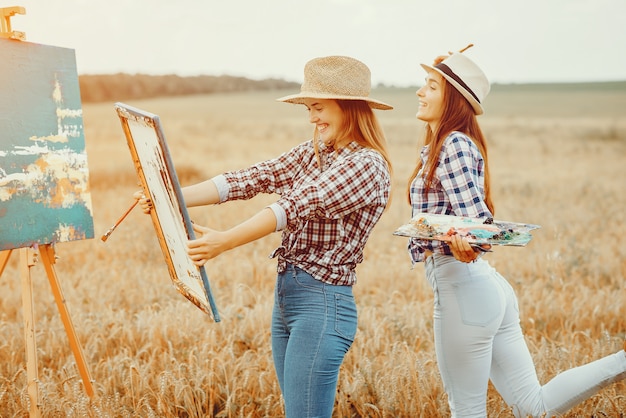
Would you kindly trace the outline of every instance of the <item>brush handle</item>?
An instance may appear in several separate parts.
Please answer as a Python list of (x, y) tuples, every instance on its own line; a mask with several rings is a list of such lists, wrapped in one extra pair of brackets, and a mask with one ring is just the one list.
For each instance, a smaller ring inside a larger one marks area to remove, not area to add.
[(102, 235), (101, 239), (103, 242), (107, 242), (106, 241), (112, 233), (121, 223), (135, 207), (139, 202), (139, 200), (135, 200), (133, 203), (126, 211), (109, 230), (107, 230), (105, 234)]

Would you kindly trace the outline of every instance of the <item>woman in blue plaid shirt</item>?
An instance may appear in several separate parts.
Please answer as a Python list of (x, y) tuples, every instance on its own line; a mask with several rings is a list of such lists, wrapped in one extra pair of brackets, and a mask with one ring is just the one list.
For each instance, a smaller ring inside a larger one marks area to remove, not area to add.
[[(357, 326), (357, 314), (352, 289), (356, 281), (355, 268), (363, 259), (363, 249), (373, 228), (386, 208), (390, 193), (391, 166), (385, 136), (372, 109), (393, 109), (390, 105), (369, 97), (371, 80), (369, 68), (359, 61), (349, 57), (331, 56), (311, 60), (306, 64), (301, 92), (277, 100), (306, 106), (310, 123), (315, 124), (313, 138), (275, 158), (242, 170), (228, 172), (201, 183), (183, 188), (184, 202), (189, 207), (221, 203), (231, 200), (251, 198), (260, 193), (274, 193), (280, 196), (278, 200), (248, 220), (226, 231), (217, 231), (194, 224), (198, 238), (189, 242), (189, 254), (197, 265), (202, 265), (219, 254), (277, 231), (282, 231), (281, 245), (271, 254), (278, 259), (278, 273), (272, 322), (272, 348), (275, 366), (288, 418), (331, 417), (333, 408), (340, 366), (355, 337)], [(151, 205), (139, 192), (135, 194), (146, 213), (150, 211)]]
[[(580, 367), (563, 372), (543, 386), (539, 383), (532, 359), (522, 333), (516, 296), (510, 284), (481, 257), (482, 252), (457, 235), (452, 237), (450, 245), (440, 241), (410, 239), (409, 250), (413, 262), (424, 262), (426, 275), (434, 293), (434, 335), (438, 365), (453, 417), (485, 417), (488, 383), (490, 379), (516, 417), (561, 415), (608, 384), (626, 378), (626, 356), (623, 350)], [(436, 58), (434, 65), (421, 65), (427, 72), (425, 83), (417, 92), (420, 106), (416, 117), (426, 123), (425, 143), (408, 189), (413, 213), (426, 212), (488, 219), (493, 216), (494, 207), (491, 197), (486, 141), (475, 117), (483, 113), (482, 102), (491, 87), (481, 68), (460, 52)]]

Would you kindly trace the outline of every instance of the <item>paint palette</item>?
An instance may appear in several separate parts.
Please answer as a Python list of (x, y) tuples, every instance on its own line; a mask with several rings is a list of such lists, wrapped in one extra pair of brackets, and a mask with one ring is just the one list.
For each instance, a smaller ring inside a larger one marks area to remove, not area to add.
[(532, 238), (530, 231), (541, 227), (538, 225), (494, 220), (490, 218), (473, 218), (439, 214), (418, 213), (407, 223), (401, 226), (395, 231), (394, 235), (430, 240), (450, 241), (452, 235), (459, 235), (464, 237), (472, 244), (508, 245), (513, 246), (525, 246)]

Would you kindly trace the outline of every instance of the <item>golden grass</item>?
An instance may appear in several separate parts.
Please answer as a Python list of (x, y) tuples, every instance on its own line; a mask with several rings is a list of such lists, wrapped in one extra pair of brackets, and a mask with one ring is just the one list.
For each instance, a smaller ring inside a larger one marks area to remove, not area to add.
[[(44, 417), (276, 417), (282, 414), (281, 398), (271, 359), (269, 329), (276, 261), (266, 258), (280, 238), (276, 234), (230, 252), (206, 264), (222, 320), (216, 324), (172, 287), (150, 220), (136, 209), (103, 244), (99, 238), (131, 203), (137, 181), (120, 125), (111, 103), (84, 105), (84, 114), (96, 232), (96, 239), (56, 245), (56, 270), (94, 381), (96, 396), (87, 398), (42, 266), (33, 267), (41, 409)], [(561, 371), (621, 349), (626, 329), (625, 289), (626, 250), (621, 241), (626, 230), (624, 164), (626, 153), (626, 120), (623, 115), (626, 94), (575, 96), (494, 92), (481, 122), (489, 139), (498, 218), (542, 224), (527, 248), (498, 248), (488, 259), (513, 283), (520, 301), (523, 327), (542, 383)], [(448, 415), (447, 401), (437, 371), (432, 340), (432, 297), (421, 266), (411, 269), (403, 238), (392, 236), (392, 231), (411, 216), (403, 191), (417, 154), (416, 144), (422, 128), (414, 118), (416, 103), (412, 90), (381, 89), (375, 96), (396, 105), (396, 111), (379, 114), (389, 140), (396, 173), (394, 202), (372, 233), (355, 290), (359, 312), (359, 331), (341, 371), (334, 417), (435, 417)], [(181, 183), (187, 184), (273, 156), (308, 138), (312, 131), (304, 108), (275, 102), (284, 92), (253, 92), (139, 101), (128, 103), (160, 115)], [(0, 304), (0, 416), (25, 417), (29, 415), (18, 257), (13, 256), (0, 280), (4, 292)], [(196, 222), (218, 228), (233, 226), (275, 199), (271, 196), (260, 196), (249, 202), (234, 202), (218, 207), (192, 209), (191, 216)], [(621, 416), (626, 409), (626, 384), (617, 383), (576, 408), (565, 416)], [(490, 418), (511, 416), (497, 393), (490, 389), (488, 403)]]

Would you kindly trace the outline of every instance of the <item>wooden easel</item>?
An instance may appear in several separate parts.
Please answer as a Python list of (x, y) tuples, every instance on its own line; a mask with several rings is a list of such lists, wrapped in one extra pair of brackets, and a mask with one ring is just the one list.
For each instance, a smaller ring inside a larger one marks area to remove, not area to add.
[[(31, 268), (36, 264), (38, 256), (40, 256), (49, 280), (55, 300), (77, 364), (87, 395), (92, 398), (94, 392), (91, 377), (67, 307), (65, 301), (58, 278), (54, 269), (54, 265), (56, 258), (52, 244), (42, 244), (27, 248), (20, 248), (19, 269), (20, 273), (24, 323), (27, 367), (28, 385), (27, 389), (30, 402), (30, 418), (40, 418), (37, 355), (34, 313), (33, 290), (31, 275)], [(16, 14), (25, 14), (25, 9), (21, 7), (0, 8), (0, 37), (21, 41), (25, 40), (25, 33), (11, 30), (10, 18)], [(11, 254), (14, 250), (0, 251), (0, 277), (4, 271)]]
[(4, 38), (20, 40), (25, 40), (25, 32), (12, 31), (11, 27), (10, 18), (16, 14), (25, 14), (25, 9), (22, 7), (16, 6), (14, 7), (0, 8), (0, 37)]
[[(39, 402), (37, 354), (35, 332), (33, 289), (31, 277), (31, 269), (36, 263), (39, 254), (51, 286), (54, 297), (80, 373), (87, 395), (92, 398), (94, 394), (91, 377), (87, 367), (82, 349), (74, 328), (57, 275), (54, 269), (54, 264), (56, 259), (54, 249), (51, 243), (30, 248), (22, 248), (18, 250), (20, 254), (19, 265), (21, 284), (24, 323), (26, 347), (28, 386), (28, 393), (30, 400), (30, 418), (40, 418)], [(7, 250), (0, 253), (0, 275), (2, 275), (11, 254), (14, 250)]]

